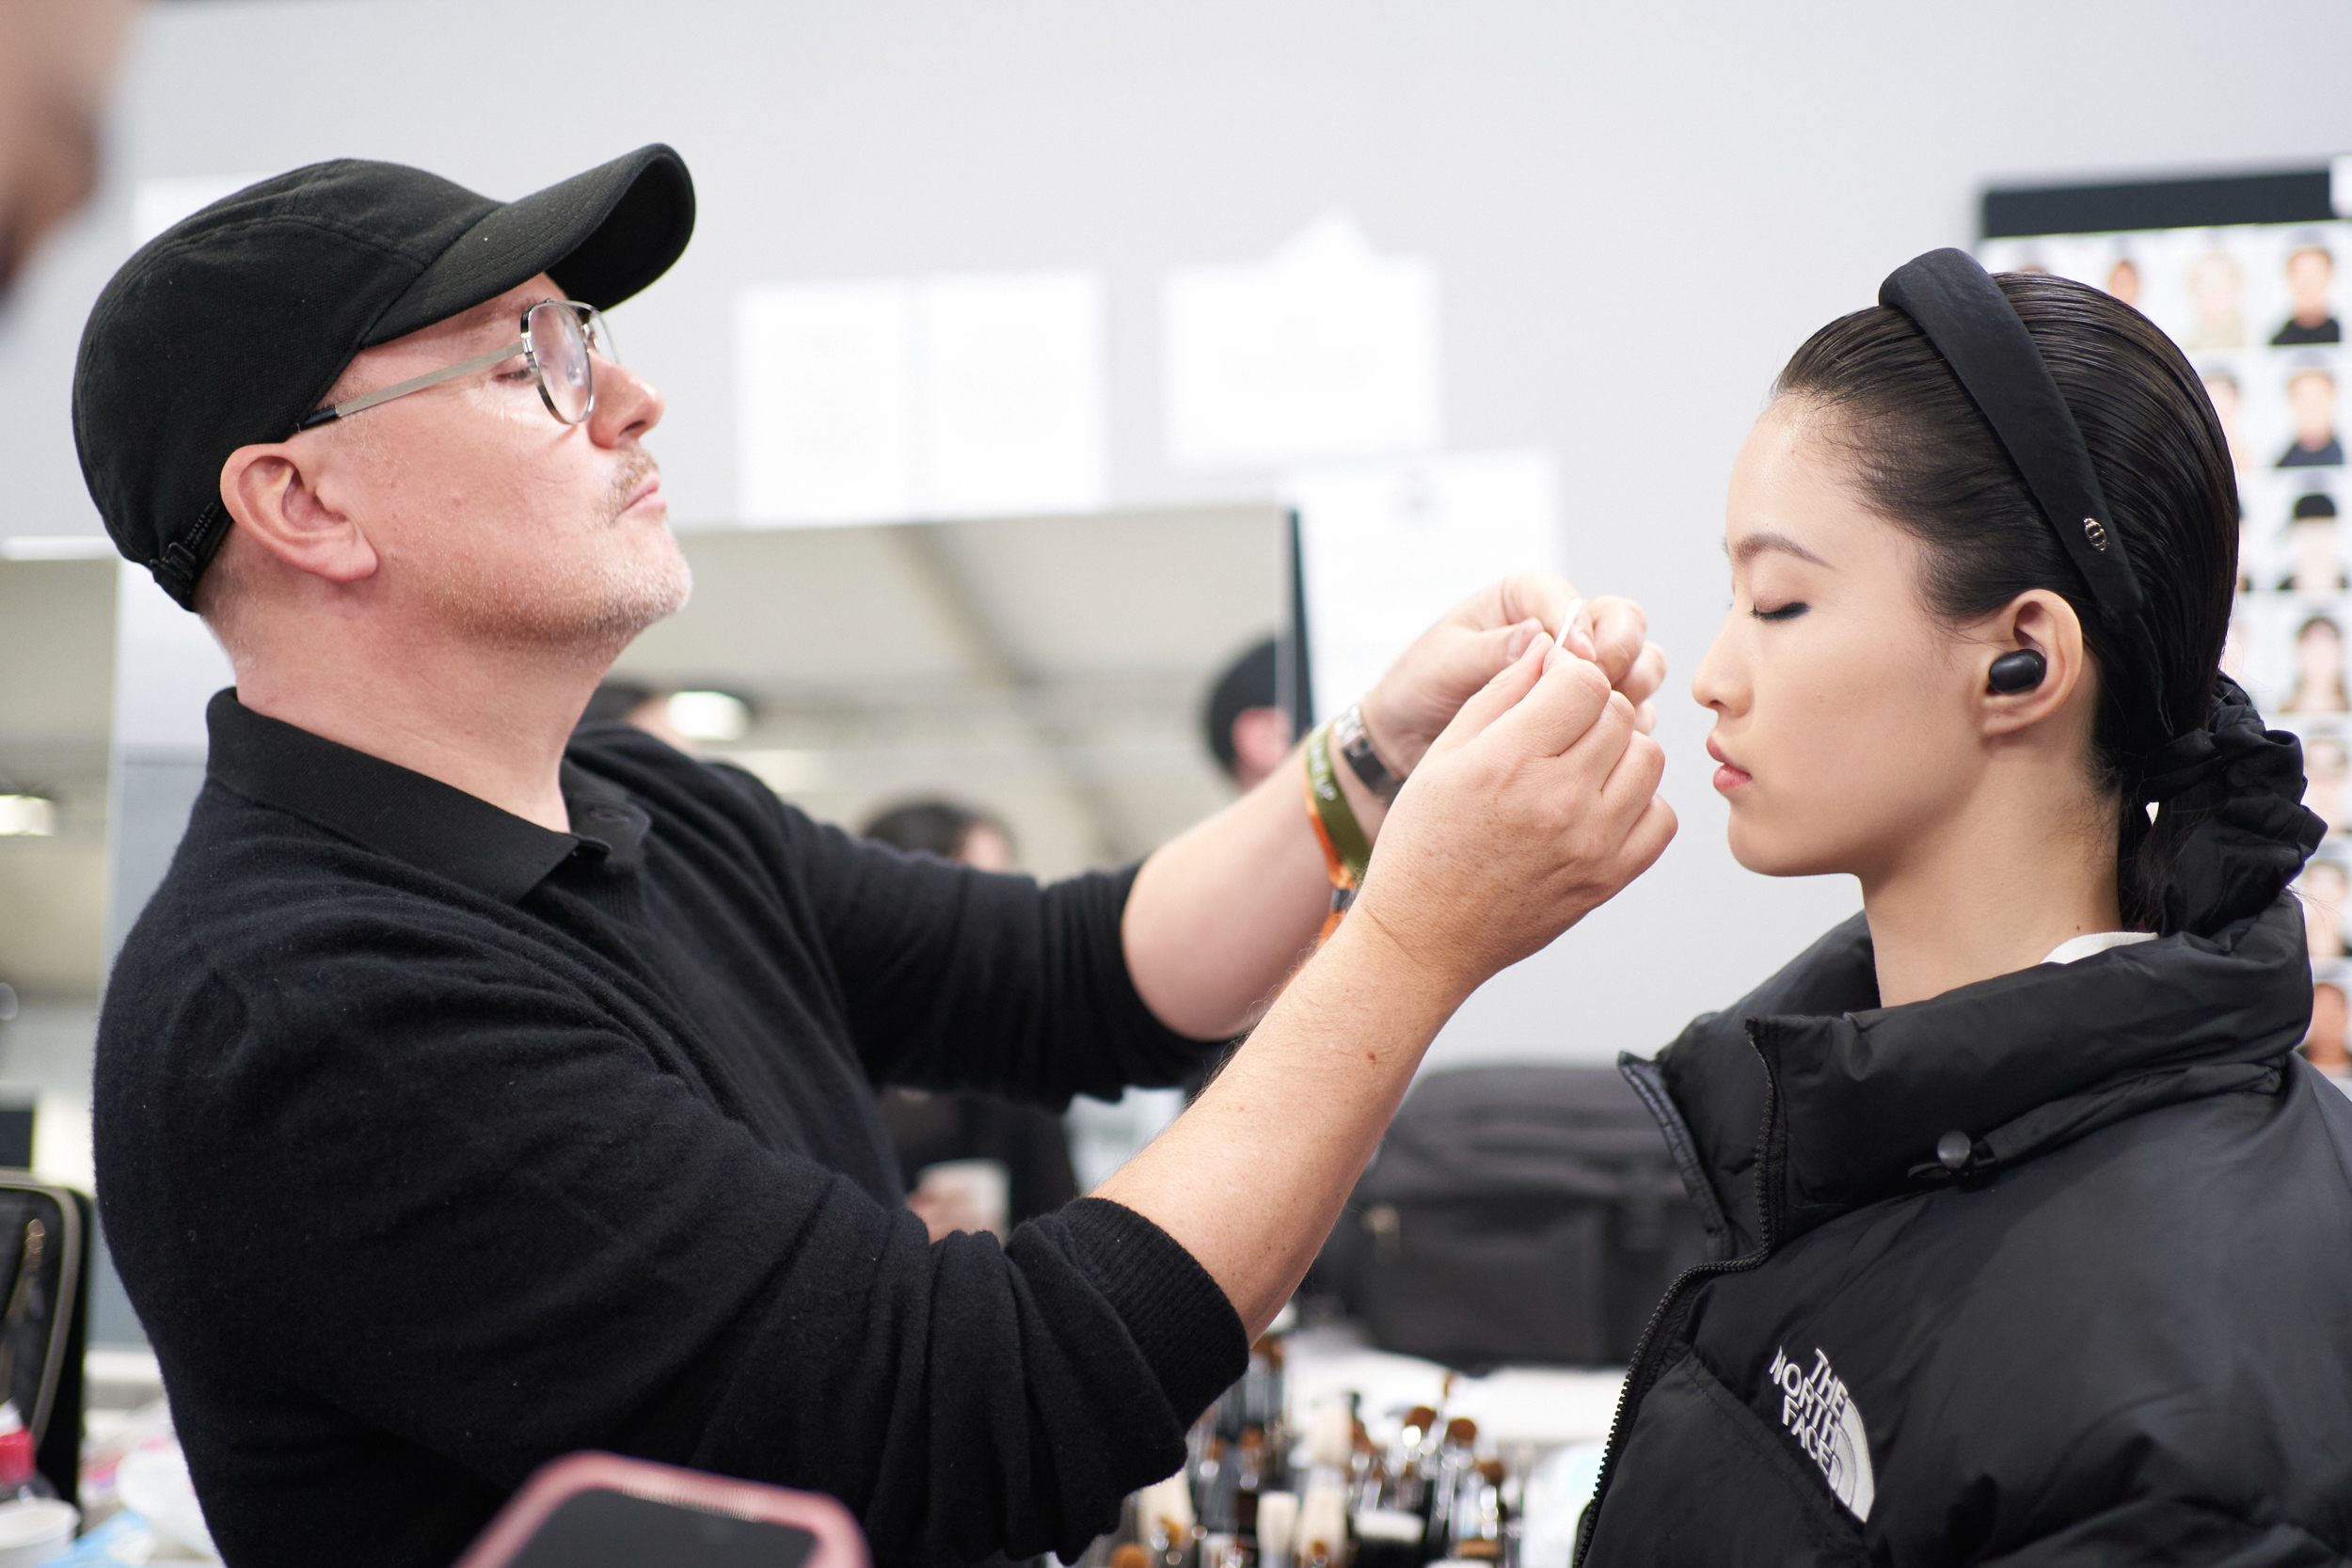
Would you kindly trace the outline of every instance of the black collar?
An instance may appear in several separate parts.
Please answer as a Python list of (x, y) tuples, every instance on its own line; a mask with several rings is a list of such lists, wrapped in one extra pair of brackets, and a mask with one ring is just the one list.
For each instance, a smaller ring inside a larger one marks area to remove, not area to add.
[(1746, 1199), (1761, 1168), (1773, 1234), (1781, 1241), (1862, 1203), (1953, 1176), (1938, 1156), (1939, 1138), (1958, 1132), (1968, 1146), (1963, 1175), (1990, 1174), (2155, 1105), (2269, 1083), (2308, 1025), (2311, 984), (2301, 905), (2291, 892), (2262, 912), (2206, 937), (2180, 934), (2109, 950), (2067, 965), (2038, 965), (1900, 1007), (1879, 1007), (1867, 924), (1858, 915), (1832, 931), (1734, 1009), (1698, 1019), (1655, 1065), (1719, 1191)]
[(228, 689), (216, 693), (208, 706), (209, 775), (240, 796), (293, 813), (356, 842), (505, 902), (517, 902), (557, 867), (574, 856), (627, 865), (637, 861), (650, 818), (621, 788), (565, 761), (559, 781), (574, 832), (561, 833), (540, 827), (453, 786), (248, 709)]

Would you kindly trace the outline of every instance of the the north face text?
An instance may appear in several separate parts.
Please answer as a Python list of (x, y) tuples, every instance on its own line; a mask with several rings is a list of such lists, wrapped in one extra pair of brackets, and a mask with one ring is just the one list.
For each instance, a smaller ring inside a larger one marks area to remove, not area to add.
[(1782, 1419), (1803, 1449), (1821, 1469), (1834, 1494), (1859, 1518), (1867, 1518), (1874, 1495), (1874, 1481), (1864, 1423), (1844, 1382), (1836, 1376), (1826, 1354), (1817, 1347), (1811, 1371), (1788, 1358), (1784, 1349), (1777, 1352), (1767, 1376), (1782, 1396)]

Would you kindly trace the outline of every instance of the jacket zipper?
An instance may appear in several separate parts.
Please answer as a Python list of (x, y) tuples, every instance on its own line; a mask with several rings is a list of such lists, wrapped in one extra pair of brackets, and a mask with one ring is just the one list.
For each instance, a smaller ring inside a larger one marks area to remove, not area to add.
[(1570, 1568), (1581, 1568), (1597, 1527), (1599, 1511), (1629, 1433), (1629, 1417), (1646, 1392), (1651, 1369), (1645, 1364), (1656, 1353), (1662, 1327), (1690, 1286), (1704, 1279), (1751, 1271), (1769, 1259), (1774, 1247), (1776, 1228), (1773, 1197), (1778, 1191), (1780, 1172), (1779, 1149), (1773, 1133), (1779, 1097), (1776, 1073), (1756, 1039), (1756, 1022), (1750, 1020), (1745, 1030), (1750, 1044), (1763, 1063), (1767, 1075), (1767, 1097), (1763, 1122), (1758, 1134), (1757, 1179), (1760, 1246), (1745, 1258), (1696, 1263), (1677, 1276), (1653, 1310), (1629, 1361), (1592, 1496), (1580, 1519)]

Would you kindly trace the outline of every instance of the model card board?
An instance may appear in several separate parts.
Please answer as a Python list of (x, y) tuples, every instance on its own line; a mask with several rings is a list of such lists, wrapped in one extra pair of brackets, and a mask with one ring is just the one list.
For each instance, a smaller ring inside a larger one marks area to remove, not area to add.
[(1987, 192), (1979, 257), (1993, 272), (2042, 271), (2094, 285), (2136, 307), (2180, 345), (2202, 379), (2231, 446), (2240, 502), (2239, 583), (2222, 667), (2244, 685), (2273, 726), (2294, 729), (2303, 737), (2308, 805), (2327, 822), (2329, 834), (2301, 878), (2318, 991), (2313, 1029), (2343, 1032), (2352, 951), (2347, 945), (2347, 866), (2352, 866), (2352, 791), (2346, 782), (2352, 697), (2348, 697), (2344, 646), (2352, 623), (2346, 529), (2352, 527), (2352, 489), (2345, 483), (2344, 319), (2352, 242), (2352, 158), (2327, 166), (2218, 178)]

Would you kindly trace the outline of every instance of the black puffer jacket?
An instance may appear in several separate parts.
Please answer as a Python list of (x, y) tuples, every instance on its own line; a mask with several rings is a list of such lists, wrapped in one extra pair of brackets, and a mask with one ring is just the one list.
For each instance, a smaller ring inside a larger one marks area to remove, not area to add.
[(1626, 1072), (1658, 1113), (1724, 1260), (1692, 1271), (1666, 1298), (1634, 1363), (1579, 1560), (1585, 1564), (1993, 1563), (2055, 1568), (2159, 1561), (2263, 1568), (2344, 1562), (2352, 1545), (2352, 1102), (2293, 1056), (2311, 1009), (2303, 919), (2291, 894), (2206, 937), (2180, 934), (1994, 978), (1908, 1006), (1879, 1009), (1868, 931), (1860, 917), (1840, 927), (1730, 1012), (1700, 1018), (1653, 1063), (1626, 1059)]

